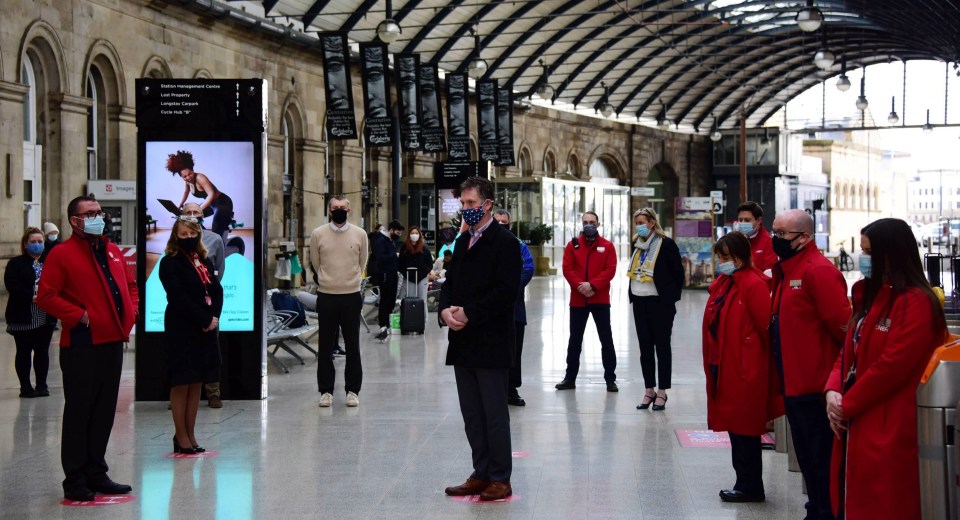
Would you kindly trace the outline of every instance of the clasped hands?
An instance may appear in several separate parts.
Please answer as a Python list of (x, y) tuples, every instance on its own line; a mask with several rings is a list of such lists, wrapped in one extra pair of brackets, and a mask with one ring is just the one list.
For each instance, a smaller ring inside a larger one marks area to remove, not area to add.
[(825, 396), (826, 404), (826, 409), (830, 427), (839, 439), (841, 432), (847, 430), (846, 419), (843, 412), (842, 403), (843, 395), (833, 390), (827, 392)]
[(464, 328), (468, 322), (468, 318), (464, 312), (463, 307), (457, 306), (452, 306), (445, 309), (440, 313), (445, 323), (453, 330), (458, 331)]
[(584, 296), (588, 298), (595, 296), (596, 293), (592, 285), (588, 282), (585, 281), (580, 283), (577, 287), (577, 291)]
[(215, 316), (214, 316), (211, 321), (209, 325), (205, 328), (204, 327), (203, 332), (209, 332), (214, 330), (218, 328), (219, 323), (219, 319)]

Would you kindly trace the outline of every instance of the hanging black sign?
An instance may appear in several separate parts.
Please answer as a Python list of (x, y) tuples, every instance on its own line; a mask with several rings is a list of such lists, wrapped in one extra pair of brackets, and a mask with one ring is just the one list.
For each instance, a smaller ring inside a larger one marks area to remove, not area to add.
[(367, 147), (389, 146), (393, 144), (392, 120), (390, 116), (388, 92), (389, 92), (387, 46), (381, 42), (360, 43), (361, 64), (363, 81), (364, 107), (365, 111), (364, 124), (364, 138)]
[(422, 64), (418, 67), (419, 71), (418, 75), (421, 117), (421, 128), (424, 151), (435, 153), (444, 151), (446, 147), (444, 137), (444, 128), (440, 106), (440, 95), (438, 69), (436, 65)]
[(501, 88), (497, 90), (497, 139), (499, 144), (498, 159), (494, 162), (498, 166), (511, 166), (515, 165), (515, 159), (513, 149), (513, 130), (512, 91), (507, 88)]
[(329, 140), (338, 140), (353, 139), (357, 137), (353, 106), (347, 38), (345, 33), (321, 33), (319, 37), (323, 53), (326, 105), (326, 129)]
[(488, 80), (476, 82), (477, 108), (479, 139), (479, 154), (481, 160), (497, 161), (499, 155), (497, 105), (497, 80)]
[(422, 123), (418, 77), (419, 69), (419, 55), (395, 55), (394, 60), (396, 75), (397, 94), (400, 118), (400, 134), (403, 151), (414, 151), (422, 148), (421, 131)]
[(468, 91), (467, 76), (463, 74), (451, 74), (446, 76), (447, 100), (447, 125), (449, 148), (449, 158), (467, 160), (470, 156), (468, 100)]

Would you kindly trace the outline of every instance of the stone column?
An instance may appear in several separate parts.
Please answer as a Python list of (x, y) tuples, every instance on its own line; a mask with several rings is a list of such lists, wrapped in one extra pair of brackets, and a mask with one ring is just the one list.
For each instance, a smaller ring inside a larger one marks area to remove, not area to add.
[(366, 228), (367, 222), (363, 222), (361, 193), (363, 175), (362, 171), (364, 147), (344, 143), (340, 148), (339, 167), (337, 171), (342, 193), (351, 202), (350, 223)]
[(108, 158), (118, 158), (116, 164), (110, 166), (118, 168), (117, 178), (125, 180), (136, 180), (138, 167), (137, 160), (137, 141), (136, 112), (134, 108), (129, 106), (114, 105), (110, 107), (108, 116), (111, 123), (108, 128), (117, 128), (116, 135), (109, 135)]
[(303, 216), (300, 224), (308, 246), (308, 239), (313, 229), (327, 222), (326, 217), (326, 207), (324, 197), (326, 152), (328, 144), (322, 141), (304, 139), (297, 145), (300, 153), (302, 169), (303, 209)]
[(75, 197), (87, 194), (87, 152), (86, 148), (88, 111), (92, 105), (92, 99), (84, 97), (60, 93), (53, 93), (48, 96), (50, 107), (50, 118), (47, 131), (47, 141), (43, 151), (45, 161), (43, 173), (43, 185), (45, 194), (44, 207), (45, 219), (67, 223), (66, 206)]
[(0, 81), (0, 202), (0, 258), (8, 258), (20, 254), (19, 242), (23, 231), (22, 226), (24, 217), (23, 196), (23, 109), (24, 96), (30, 91), (27, 86), (12, 82)]

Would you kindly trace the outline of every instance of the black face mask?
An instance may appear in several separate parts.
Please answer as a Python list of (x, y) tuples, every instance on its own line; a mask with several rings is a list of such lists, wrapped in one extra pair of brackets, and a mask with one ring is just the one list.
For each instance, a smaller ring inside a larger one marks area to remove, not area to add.
[(772, 239), (772, 244), (774, 252), (776, 253), (781, 260), (786, 260), (796, 255), (800, 251), (791, 247), (792, 240), (789, 240), (774, 236)]
[(331, 218), (334, 223), (341, 225), (347, 220), (347, 213), (348, 213), (346, 209), (335, 209), (331, 211)]
[(200, 241), (200, 237), (197, 236), (192, 238), (179, 238), (177, 239), (179, 247), (183, 250), (187, 252), (195, 252)]

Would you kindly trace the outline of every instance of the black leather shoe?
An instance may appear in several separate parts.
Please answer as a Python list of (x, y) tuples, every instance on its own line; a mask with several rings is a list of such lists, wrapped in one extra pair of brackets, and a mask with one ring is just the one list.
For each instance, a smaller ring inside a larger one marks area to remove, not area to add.
[(558, 390), (576, 389), (575, 380), (570, 380), (565, 378), (559, 383), (554, 387)]
[(611, 381), (606, 383), (607, 392), (618, 392), (619, 390), (618, 386), (615, 382)]
[(125, 494), (130, 493), (132, 489), (131, 485), (120, 484), (108, 479), (98, 483), (90, 483), (89, 488), (93, 491), (102, 494), (110, 495)]
[(748, 494), (738, 490), (732, 489), (730, 490), (722, 490), (718, 493), (723, 502), (741, 503), (754, 502), (765, 502), (765, 496), (763, 493), (759, 494)]
[(37, 387), (35, 391), (36, 397), (46, 397), (50, 395), (47, 387)]
[(32, 389), (28, 389), (30, 390), (21, 390), (19, 394), (20, 399), (21, 398), (33, 398), (40, 397), (36, 391)]
[(80, 487), (64, 491), (64, 499), (82, 502), (89, 502), (95, 500), (95, 493), (86, 487)]
[(517, 388), (511, 388), (509, 393), (508, 400), (508, 404), (514, 406), (525, 406), (525, 401), (519, 394)]

